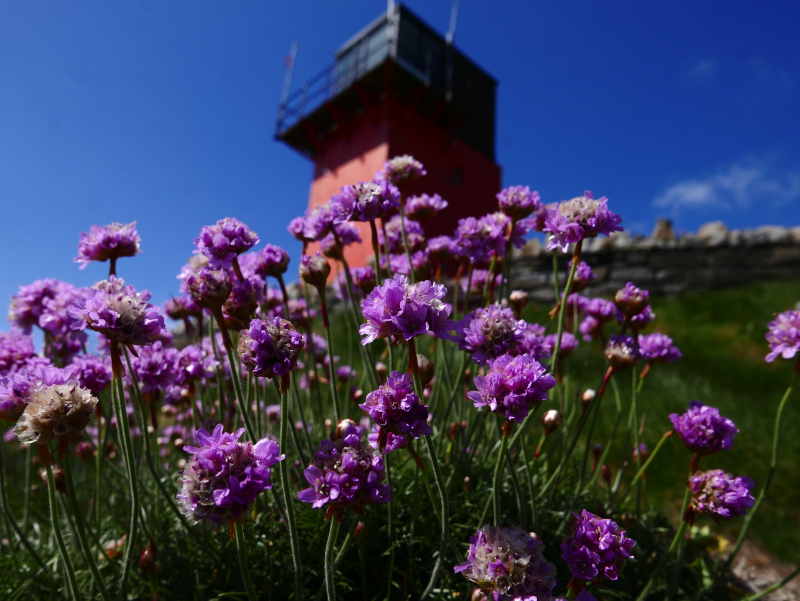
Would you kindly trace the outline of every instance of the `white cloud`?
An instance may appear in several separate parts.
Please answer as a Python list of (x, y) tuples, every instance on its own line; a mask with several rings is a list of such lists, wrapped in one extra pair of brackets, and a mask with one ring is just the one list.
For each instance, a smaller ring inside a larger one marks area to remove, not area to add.
[(661, 209), (670, 209), (674, 214), (684, 209), (704, 209), (711, 208), (727, 210), (736, 209), (748, 209), (756, 203), (767, 203), (774, 206), (781, 205), (800, 199), (800, 171), (776, 168), (770, 159), (747, 158), (703, 179), (688, 179), (672, 185), (653, 201), (654, 206)]

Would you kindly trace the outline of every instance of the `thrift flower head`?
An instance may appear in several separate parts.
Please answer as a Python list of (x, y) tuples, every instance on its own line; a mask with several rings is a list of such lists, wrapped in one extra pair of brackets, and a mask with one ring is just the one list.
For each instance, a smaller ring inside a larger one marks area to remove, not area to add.
[(507, 420), (522, 421), (536, 404), (547, 398), (547, 391), (555, 386), (556, 381), (539, 362), (529, 355), (521, 355), (514, 357), (504, 355), (488, 362), (488, 371), (486, 376), (476, 376), (474, 380), (477, 390), (468, 393), (468, 397), (476, 407), (487, 406), (490, 411), (503, 415)]
[(178, 483), (180, 488), (177, 498), (179, 509), (194, 524), (206, 518), (216, 527), (244, 518), (251, 510), (259, 492), (272, 488), (270, 467), (285, 459), (276, 441), (261, 438), (254, 446), (250, 441), (238, 442), (245, 429), (241, 428), (234, 433), (224, 433), (222, 424), (218, 424), (210, 435), (205, 429), (199, 429), (196, 435), (198, 447), (184, 446), (183, 450), (192, 454), (180, 476)]
[(343, 187), (337, 199), (338, 212), (347, 217), (339, 219), (342, 221), (349, 220), (367, 222), (379, 218), (387, 217), (400, 207), (400, 194), (396, 187), (386, 180), (370, 182), (360, 182), (356, 184)]
[(333, 230), (322, 238), (319, 242), (322, 254), (333, 259), (342, 260), (344, 247), (354, 244), (363, 242), (360, 235), (361, 231), (359, 227), (353, 223), (349, 222), (343, 222), (333, 226)]
[(612, 233), (623, 229), (620, 225), (622, 218), (610, 211), (607, 207), (607, 198), (603, 197), (595, 201), (591, 191), (586, 191), (583, 196), (560, 202), (547, 216), (544, 231), (552, 233), (548, 245), (548, 250), (559, 248), (566, 252), (570, 243), (576, 243), (585, 239), (595, 237), (600, 234), (610, 235)]
[(452, 238), (448, 236), (437, 236), (429, 240), (426, 246), (430, 253), (431, 257), (437, 261), (442, 261), (455, 256), (459, 254)]
[(277, 278), (286, 272), (290, 259), (288, 252), (276, 245), (267, 244), (257, 253), (258, 261), (255, 268), (256, 273), (263, 278), (270, 276)]
[(203, 226), (199, 236), (195, 239), (194, 243), (197, 248), (196, 252), (207, 256), (211, 269), (227, 269), (232, 267), (233, 259), (255, 246), (259, 241), (259, 236), (246, 225), (234, 218), (228, 217), (218, 221), (215, 225)]
[(650, 306), (648, 305), (639, 313), (630, 317), (630, 325), (632, 330), (638, 331), (644, 329), (655, 319), (656, 315), (652, 310)]
[(488, 262), (494, 254), (501, 254), (505, 246), (504, 230), (495, 219), (467, 217), (458, 221), (458, 226), (455, 233), (455, 240), (460, 256), (473, 264), (478, 263)]
[(625, 316), (629, 318), (642, 312), (649, 305), (649, 291), (636, 287), (632, 282), (628, 282), (624, 287), (616, 292), (614, 302), (616, 306)]
[[(408, 435), (396, 435), (389, 432), (384, 434), (386, 438), (385, 446), (382, 451), (383, 455), (399, 449), (408, 447), (410, 441)], [(368, 443), (373, 449), (379, 450), (381, 434), (380, 428), (377, 424), (373, 424), (367, 437)], [(362, 421), (362, 427), (369, 427), (369, 419), (365, 417)]]
[(638, 339), (640, 356), (644, 359), (651, 362), (674, 362), (681, 358), (682, 354), (678, 348), (674, 345), (672, 339), (668, 336), (658, 332), (646, 335), (639, 335)]
[(587, 299), (582, 308), (585, 313), (595, 318), (600, 322), (606, 322), (615, 319), (619, 313), (614, 303), (606, 299), (600, 298)]
[(40, 325), (40, 319), (47, 314), (49, 302), (58, 298), (72, 293), (76, 288), (71, 284), (50, 278), (35, 281), (31, 284), (19, 287), (17, 295), (12, 296), (8, 314), (8, 321), (21, 330), (25, 334), (30, 334), (32, 327)]
[(362, 441), (362, 428), (351, 423), (346, 426), (341, 436), (334, 440), (326, 439), (322, 441), (309, 466), (304, 471), (304, 475), (311, 487), (299, 492), (298, 497), (301, 502), (312, 503), (312, 507), (319, 508), (328, 505), (328, 516), (349, 506), (360, 512), (362, 507), (370, 504), (388, 502), (390, 495), (389, 486), (382, 483), (385, 478), (384, 460), (381, 453)]
[(501, 211), (513, 219), (518, 220), (527, 217), (542, 206), (538, 191), (531, 192), (528, 186), (509, 186), (496, 195), (499, 202), (499, 206)]
[[(514, 356), (528, 354), (538, 361), (551, 356), (552, 349), (546, 341), (545, 337), (534, 327), (539, 324), (528, 324), (522, 333), (522, 338), (516, 346), (509, 350), (508, 354)], [(562, 344), (564, 339), (562, 334)]]
[(53, 367), (46, 358), (34, 357), (15, 372), (0, 378), (0, 418), (13, 423), (19, 419), (29, 401), (32, 391), (39, 387), (67, 383), (71, 378), (69, 371)]
[(419, 397), (415, 394), (413, 379), (409, 374), (402, 374), (396, 371), (392, 371), (387, 381), (376, 390), (367, 395), (364, 403), (359, 405), (361, 409), (369, 413), (370, 417), (382, 428), (395, 434), (409, 434), (416, 438), (422, 435), (428, 435), (432, 434), (431, 426), (427, 423), (428, 413), (428, 407), (420, 403)]
[(103, 335), (110, 340), (129, 345), (150, 345), (167, 333), (163, 318), (159, 313), (159, 308), (148, 303), (151, 295), (148, 291), (137, 292), (133, 286), (126, 286), (121, 278), (111, 276), (109, 280), (98, 282), (80, 298), (75, 300), (70, 312), (78, 322), (81, 329), (86, 327)]
[[(411, 264), (410, 268), (407, 255), (403, 252), (398, 254), (389, 255), (389, 265), (392, 272), (406, 276), (410, 276), (412, 268), (415, 275), (415, 279), (422, 280), (431, 277), (429, 254), (427, 248), (412, 253), (411, 258)], [(384, 270), (386, 265), (383, 255), (381, 258), (381, 266)]]
[(191, 317), (198, 317), (202, 315), (202, 310), (194, 301), (189, 294), (170, 299), (164, 303), (164, 311), (169, 318), (177, 320), (182, 320)]
[(255, 312), (258, 305), (259, 297), (259, 291), (248, 279), (238, 280), (233, 281), (230, 294), (222, 305), (223, 315), (236, 324), (246, 325)]
[(448, 318), (453, 308), (442, 300), (446, 294), (446, 288), (427, 280), (411, 284), (405, 276), (397, 274), (393, 279), (388, 279), (379, 287), (374, 288), (361, 304), (361, 310), (367, 322), (360, 327), (359, 333), (364, 337), (361, 342), (365, 345), (379, 338), (391, 338), (395, 341), (408, 341), (414, 337), (430, 332), (439, 338), (447, 339), (455, 324)]
[(595, 274), (592, 271), (590, 266), (586, 262), (581, 261), (576, 269), (575, 275), (573, 279), (572, 290), (574, 292), (580, 292), (586, 289), (590, 281), (596, 278)]
[(473, 360), (482, 365), (489, 360), (506, 354), (521, 342), (527, 325), (523, 320), (516, 320), (511, 308), (502, 308), (498, 303), (485, 308), (479, 308), (468, 314), (455, 325), (456, 335), (460, 350), (466, 350), (471, 353)]
[(276, 317), (270, 320), (253, 319), (248, 330), (242, 330), (238, 348), (239, 357), (245, 368), (256, 376), (270, 378), (286, 375), (295, 367), (300, 352), (304, 346), (303, 336), (295, 330), (293, 325), (289, 321)]
[(561, 545), (562, 557), (568, 565), (574, 578), (589, 580), (597, 578), (612, 580), (617, 580), (626, 559), (632, 559), (630, 552), (636, 542), (627, 537), (625, 531), (613, 521), (595, 516), (584, 509), (580, 516), (575, 514), (571, 533)]
[(203, 308), (214, 309), (221, 307), (231, 294), (232, 286), (231, 280), (228, 272), (223, 269), (211, 269), (207, 267), (202, 267), (197, 271), (190, 274), (186, 279), (186, 284), (189, 292), (196, 304)]
[(616, 370), (622, 370), (632, 368), (640, 358), (639, 351), (636, 339), (631, 336), (625, 335), (612, 335), (607, 344), (604, 352), (606, 359), (610, 366)]
[[(578, 346), (579, 342), (577, 338), (569, 332), (562, 332), (559, 350), (559, 358), (561, 359), (565, 358)], [(557, 340), (557, 334), (550, 334), (544, 337), (543, 346), (546, 356), (552, 356), (555, 351)]]
[(24, 335), (16, 331), (9, 332), (11, 333), (0, 332), (0, 376), (6, 375), (23, 366), (28, 358), (35, 356), (35, 350), (33, 340), (30, 336)]
[[(89, 390), (92, 394), (97, 395), (106, 387), (111, 380), (112, 376), (110, 362), (108, 358), (101, 357), (93, 355), (76, 355), (72, 360), (71, 364), (66, 367), (66, 370), (74, 376), (81, 387)], [(160, 342), (155, 343), (160, 345)]]
[(157, 341), (152, 345), (139, 350), (139, 357), (132, 360), (132, 366), (137, 377), (142, 386), (141, 391), (145, 393), (164, 391), (177, 381), (179, 371), (178, 364), (179, 352), (176, 348), (165, 347), (161, 341)]
[(692, 494), (690, 509), (696, 513), (706, 514), (717, 520), (721, 519), (726, 520), (732, 517), (744, 515), (754, 505), (755, 499), (749, 492), (754, 486), (754, 481), (747, 476), (735, 477), (718, 469), (696, 472), (690, 479), (688, 485)]
[(406, 201), (405, 212), (405, 216), (412, 220), (426, 220), (431, 218), (446, 208), (449, 204), (438, 193), (431, 196), (427, 194), (411, 197)]
[(492, 595), (494, 601), (506, 599), (549, 601), (556, 582), (556, 567), (543, 557), (544, 544), (534, 534), (525, 532), (517, 528), (494, 527), (486, 526), (470, 537), (470, 545), (466, 562), (455, 567), (454, 570), (473, 582), (484, 592)]
[(800, 311), (796, 310), (789, 310), (776, 315), (774, 320), (768, 324), (768, 331), (766, 335), (770, 350), (765, 359), (767, 362), (771, 362), (779, 356), (785, 359), (793, 359), (800, 350)]
[(379, 173), (379, 177), (386, 179), (392, 184), (397, 185), (425, 176), (427, 173), (421, 162), (417, 160), (411, 155), (401, 155), (384, 162), (383, 170)]
[[(405, 248), (402, 235), (403, 231), (402, 222), (399, 215), (387, 220), (383, 228), (378, 229), (378, 239), (382, 248), (384, 245), (384, 240), (390, 254), (396, 254), (405, 253)], [(422, 226), (419, 222), (409, 218), (405, 219), (405, 228), (406, 238), (410, 250), (413, 251), (420, 249), (425, 243), (425, 239)], [(386, 234), (384, 239), (384, 229)]]
[(88, 390), (81, 388), (74, 382), (49, 386), (38, 386), (31, 392), (29, 402), (14, 428), (14, 432), (22, 443), (44, 445), (55, 437), (61, 442), (66, 442), (75, 437), (88, 425), (90, 417), (98, 401)]
[(508, 300), (516, 315), (518, 316), (521, 312), (528, 304), (529, 300), (529, 296), (527, 292), (520, 290), (513, 290), (510, 294)]
[(301, 278), (307, 283), (319, 289), (325, 287), (331, 271), (330, 264), (318, 251), (314, 256), (302, 255), (299, 270)]
[(733, 438), (739, 431), (731, 420), (721, 415), (718, 409), (706, 405), (693, 399), (684, 415), (670, 414), (669, 418), (673, 425), (677, 434), (686, 448), (702, 456), (714, 454), (732, 447), (733, 443)]
[(84, 269), (90, 261), (96, 261), (103, 262), (111, 259), (134, 256), (140, 252), (140, 238), (136, 229), (136, 221), (128, 224), (113, 223), (105, 226), (91, 225), (89, 234), (81, 232), (78, 247), (78, 255), (74, 259), (74, 263), (81, 263), (80, 269)]

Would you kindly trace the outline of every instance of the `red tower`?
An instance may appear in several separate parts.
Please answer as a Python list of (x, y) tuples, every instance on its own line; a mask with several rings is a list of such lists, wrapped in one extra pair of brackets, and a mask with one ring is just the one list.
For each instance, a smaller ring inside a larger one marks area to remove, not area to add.
[[(482, 215), (496, 209), (502, 171), (495, 161), (495, 109), (496, 81), (404, 6), (397, 5), (394, 11), (381, 16), (348, 41), (335, 54), (335, 62), (286, 98), (280, 108), (275, 136), (315, 162), (309, 198), (309, 208), (328, 201), (344, 185), (371, 180), (387, 158), (410, 153), (424, 164), (429, 175), (406, 186), (406, 194), (439, 193), (450, 206), (424, 225), (427, 236), (452, 234), (459, 218)], [(371, 256), (369, 225), (361, 224), (363, 245), (348, 247), (346, 254), (350, 266), (364, 265)]]

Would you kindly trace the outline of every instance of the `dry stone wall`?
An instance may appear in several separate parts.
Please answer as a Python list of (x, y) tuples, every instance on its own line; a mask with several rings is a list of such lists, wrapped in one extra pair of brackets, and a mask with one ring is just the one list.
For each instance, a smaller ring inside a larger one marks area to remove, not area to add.
[[(583, 258), (592, 268), (597, 277), (587, 292), (591, 296), (612, 294), (629, 280), (648, 289), (654, 294), (672, 295), (692, 290), (725, 287), (772, 279), (797, 279), (800, 287), (800, 227), (764, 226), (748, 230), (728, 230), (722, 222), (705, 223), (696, 234), (675, 235), (668, 221), (659, 220), (652, 236), (632, 236), (622, 231), (609, 238), (601, 237), (585, 241)], [(554, 298), (552, 275), (552, 254), (544, 250), (539, 240), (532, 240), (517, 253), (512, 264), (511, 279), (513, 289), (526, 290), (532, 298), (542, 302), (552, 302)], [(558, 252), (559, 276), (562, 287), (569, 257)]]

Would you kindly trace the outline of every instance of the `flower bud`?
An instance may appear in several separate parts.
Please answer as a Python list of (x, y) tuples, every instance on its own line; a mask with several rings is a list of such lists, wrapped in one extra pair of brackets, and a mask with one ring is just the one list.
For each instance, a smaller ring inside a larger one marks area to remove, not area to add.
[(388, 368), (385, 364), (381, 362), (377, 362), (375, 368), (377, 377), (381, 383), (385, 382), (386, 378), (388, 374)]
[(603, 448), (601, 443), (595, 443), (592, 447), (592, 454), (596, 462), (597, 461), (598, 461), (602, 453)]
[(464, 488), (465, 492), (470, 490), (470, 478), (467, 476), (465, 476), (464, 479)]
[(348, 427), (357, 425), (352, 419), (346, 418), (339, 421), (336, 428), (335, 435), (332, 440), (337, 440), (344, 437), (346, 431)]
[(641, 460), (642, 462), (646, 461), (649, 456), (649, 452), (645, 443), (640, 443), (638, 451), (634, 446), (632, 454), (632, 458), (635, 462), (641, 456)]
[(560, 427), (563, 421), (563, 414), (556, 410), (552, 409), (544, 413), (541, 422), (546, 434), (548, 434)]
[(583, 394), (581, 398), (582, 404), (587, 407), (594, 399), (596, 395), (596, 391), (592, 389), (586, 389)]
[(246, 326), (249, 322), (257, 307), (258, 301), (256, 289), (252, 285), (249, 280), (237, 281), (233, 285), (230, 295), (223, 304), (223, 312), (227, 316)]
[(307, 283), (319, 289), (325, 287), (331, 271), (328, 261), (318, 252), (314, 256), (302, 255), (299, 270), (301, 278)]
[(635, 286), (632, 282), (628, 282), (623, 288), (617, 291), (614, 300), (615, 306), (629, 318), (642, 312), (649, 303), (649, 292)]
[(605, 357), (610, 366), (615, 370), (621, 370), (628, 369), (634, 366), (639, 359), (638, 345), (633, 337), (612, 335), (605, 349)]
[[(52, 469), (55, 486), (57, 491), (67, 494), (67, 490), (65, 472), (63, 467), (59, 465), (52, 465), (51, 469)], [(39, 474), (40, 478), (45, 485), (47, 485), (47, 473), (45, 468), (39, 468)]]
[(434, 364), (426, 357), (419, 353), (417, 357), (421, 383), (423, 388), (427, 387), (431, 382), (434, 376), (435, 368)]
[(458, 431), (459, 426), (458, 422), (454, 421), (450, 425), (447, 430), (447, 438), (452, 441), (455, 437)]
[(221, 307), (230, 295), (232, 288), (230, 277), (226, 271), (222, 270), (213, 270), (203, 266), (199, 271), (191, 273), (186, 279), (186, 285), (192, 297), (196, 304), (202, 307), (212, 309)]
[(154, 575), (156, 571), (156, 562), (154, 549), (149, 545), (142, 549), (139, 559), (139, 567), (144, 573), (150, 576)]
[(521, 312), (528, 303), (529, 301), (529, 297), (527, 292), (519, 290), (513, 290), (509, 296), (509, 303), (518, 319)]
[(354, 533), (354, 537), (358, 539), (360, 538), (362, 539), (366, 538), (366, 526), (363, 521), (359, 521), (356, 526), (355, 532)]
[(75, 456), (83, 461), (87, 461), (93, 457), (94, 457), (94, 448), (92, 444), (86, 441), (80, 441), (76, 446), (75, 452)]
[(606, 483), (610, 485), (612, 480), (612, 476), (610, 468), (606, 463), (601, 466), (601, 474), (602, 478), (606, 481)]

